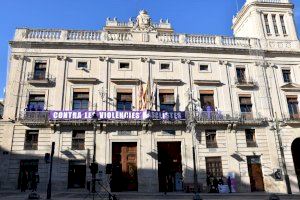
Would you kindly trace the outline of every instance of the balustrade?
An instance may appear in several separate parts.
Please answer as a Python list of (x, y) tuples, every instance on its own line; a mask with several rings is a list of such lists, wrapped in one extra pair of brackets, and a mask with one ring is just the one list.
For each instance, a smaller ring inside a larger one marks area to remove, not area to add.
[(61, 31), (59, 30), (41, 30), (38, 29), (34, 30), (29, 30), (27, 35), (27, 39), (48, 39), (53, 40), (60, 39)]
[(187, 35), (186, 38), (186, 43), (189, 44), (208, 44), (215, 45), (216, 43), (216, 36), (212, 36), (196, 35)]
[(101, 33), (103, 32), (99, 31), (69, 31), (67, 37), (68, 40), (84, 40), (88, 41), (101, 40)]

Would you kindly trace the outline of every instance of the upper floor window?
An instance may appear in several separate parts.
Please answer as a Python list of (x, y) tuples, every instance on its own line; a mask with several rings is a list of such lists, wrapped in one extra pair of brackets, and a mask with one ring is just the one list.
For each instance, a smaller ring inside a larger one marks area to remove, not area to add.
[(253, 118), (252, 110), (252, 106), (251, 97), (245, 96), (241, 96), (243, 97), (239, 97), (240, 106), (241, 116), (243, 119), (247, 119), (249, 120)]
[(74, 89), (73, 92), (73, 110), (88, 110), (89, 104), (89, 90), (87, 89)]
[(277, 27), (276, 15), (272, 15), (272, 20), (274, 28), (274, 31), (276, 35), (279, 35), (278, 26)]
[(25, 134), (24, 150), (37, 150), (38, 148), (38, 135), (39, 131), (37, 130), (27, 130)]
[(130, 70), (130, 63), (128, 62), (120, 62), (119, 65), (119, 69), (122, 70)]
[(207, 64), (200, 64), (199, 67), (200, 72), (208, 72), (209, 70), (209, 65)]
[(159, 95), (160, 105), (160, 110), (163, 111), (174, 111), (175, 103), (174, 97), (174, 93), (165, 93), (160, 91)]
[(247, 147), (257, 147), (255, 136), (255, 129), (246, 129), (245, 132)]
[(34, 77), (33, 75), (34, 80), (44, 80), (46, 77), (46, 70), (47, 62), (45, 61), (36, 61), (34, 67)]
[(295, 119), (299, 119), (300, 117), (299, 115), (298, 100), (297, 96), (287, 96), (287, 101), (289, 113), (290, 114), (290, 118)]
[(85, 131), (83, 130), (74, 130), (72, 134), (72, 149), (75, 150), (84, 150), (85, 148)]
[(267, 34), (268, 34), (272, 33), (270, 31), (270, 27), (268, 19), (268, 15), (266, 14), (264, 14), (265, 27), (266, 29)]
[(78, 61), (77, 64), (77, 68), (80, 69), (88, 69), (88, 62), (84, 61)]
[(283, 79), (285, 83), (290, 83), (291, 81), (291, 73), (290, 69), (283, 69), (282, 71)]
[(214, 95), (213, 91), (207, 90), (208, 91), (205, 90), (201, 91), (200, 92), (200, 99), (201, 107), (203, 111), (214, 111), (215, 107), (214, 106)]
[(237, 67), (236, 70), (237, 79), (238, 83), (242, 83), (246, 82), (245, 69), (244, 67)]
[(132, 110), (132, 93), (130, 93), (118, 92), (117, 95), (117, 110), (124, 111), (128, 111)]
[(30, 94), (29, 96), (29, 100), (27, 106), (27, 111), (40, 111), (44, 110), (45, 100), (45, 95), (37, 94)]
[(217, 145), (216, 135), (216, 131), (214, 130), (207, 130), (206, 132), (205, 130), (206, 138), (206, 147), (209, 148), (215, 148), (219, 147)]
[(160, 66), (160, 71), (172, 71), (172, 69), (170, 63), (161, 63)]
[(286, 28), (284, 20), (284, 15), (280, 15), (280, 21), (282, 29), (284, 35), (288, 35), (287, 34)]

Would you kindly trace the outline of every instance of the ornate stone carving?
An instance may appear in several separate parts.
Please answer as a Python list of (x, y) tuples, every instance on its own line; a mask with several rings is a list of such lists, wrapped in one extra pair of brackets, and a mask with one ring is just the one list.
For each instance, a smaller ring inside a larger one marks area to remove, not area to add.
[(150, 16), (148, 15), (147, 11), (143, 10), (142, 9), (139, 13), (139, 14), (136, 19), (136, 22), (133, 28), (133, 31), (138, 31), (149, 32), (153, 30), (155, 28), (152, 25)]

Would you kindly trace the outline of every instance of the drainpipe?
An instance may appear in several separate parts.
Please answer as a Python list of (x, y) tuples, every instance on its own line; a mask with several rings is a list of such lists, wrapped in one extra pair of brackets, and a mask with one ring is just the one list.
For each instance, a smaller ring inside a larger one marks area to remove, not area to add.
[(26, 57), (25, 56), (15, 55), (14, 54), (14, 59), (19, 60), (21, 59), (22, 60), (21, 65), (20, 76), (19, 78), (18, 91), (16, 96), (17, 98), (15, 113), (15, 120), (17, 119), (19, 106), (20, 98), (19, 93), (20, 95), (21, 85), (22, 78), (24, 66)]
[(63, 82), (62, 94), (61, 105), (61, 110), (64, 110), (65, 100), (65, 96), (66, 80), (66, 75), (67, 71), (66, 73), (67, 67), (68, 57), (61, 56), (57, 56), (58, 61), (59, 60), (63, 60), (65, 61), (64, 63), (64, 67)]
[(273, 120), (274, 116), (274, 112), (272, 102), (272, 100), (270, 92), (270, 87), (267, 75), (266, 69), (267, 65), (266, 67), (265, 63), (262, 64), (263, 71), (263, 75), (266, 87), (266, 92), (268, 100), (268, 105), (270, 114)]
[(274, 80), (275, 82), (276, 92), (278, 100), (280, 111), (282, 118), (283, 116), (282, 107), (280, 97), (278, 90), (278, 84), (275, 73), (274, 68), (275, 65), (273, 64), (274, 65), (271, 64), (273, 75)]
[(228, 69), (229, 63), (226, 61), (219, 61), (220, 63), (225, 65), (226, 69), (227, 78), (227, 82), (229, 91), (230, 102), (231, 106), (231, 113), (232, 117), (234, 116), (233, 105), (232, 97), (232, 93), (230, 81), (229, 71)]

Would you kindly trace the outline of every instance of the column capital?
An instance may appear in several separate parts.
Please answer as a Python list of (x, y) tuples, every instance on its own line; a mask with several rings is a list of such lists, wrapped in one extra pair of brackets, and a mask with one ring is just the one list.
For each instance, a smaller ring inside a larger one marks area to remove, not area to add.
[(143, 62), (148, 62), (148, 63), (152, 62), (152, 59), (149, 57), (142, 57), (139, 59)]
[(101, 61), (105, 61), (108, 62), (112, 61), (112, 58), (107, 56), (99, 56), (99, 60)]
[(192, 61), (190, 59), (182, 58), (181, 59), (181, 63), (183, 63), (184, 65), (184, 63), (188, 64), (192, 64)]

